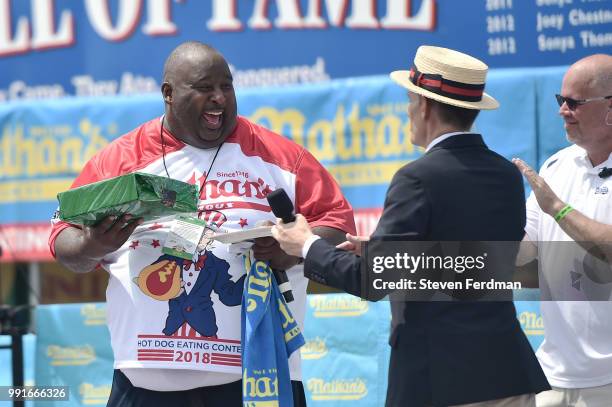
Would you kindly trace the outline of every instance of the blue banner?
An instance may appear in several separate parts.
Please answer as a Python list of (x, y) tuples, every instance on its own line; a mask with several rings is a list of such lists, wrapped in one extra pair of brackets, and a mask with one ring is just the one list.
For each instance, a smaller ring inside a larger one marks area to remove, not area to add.
[[(346, 196), (356, 209), (381, 208), (389, 180), (398, 168), (421, 155), (422, 150), (410, 143), (406, 91), (383, 76), (331, 81), (327, 84), (241, 91), (238, 96), (239, 113), (303, 145), (319, 159), (339, 182)], [(56, 194), (67, 188), (88, 159), (112, 140), (142, 123), (163, 113), (163, 103), (159, 95), (137, 97), (85, 98), (0, 105), (0, 224), (47, 222), (57, 207)], [(554, 93), (559, 92), (561, 67), (536, 69), (503, 69), (490, 72), (486, 90), (501, 102), (500, 110), (481, 112), (475, 124), (475, 130), (482, 133), (489, 146), (508, 158), (519, 157), (534, 165), (539, 165), (547, 153), (566, 145), (562, 121), (558, 116)]]
[(610, 1), (541, 0), (533, 1), (503, 0), (461, 1), (451, 0), (299, 0), (295, 1), (241, 0), (182, 1), (162, 0), (73, 1), (67, 0), (1, 0), (0, 8), (0, 47), (0, 101), (78, 96), (130, 95), (158, 91), (164, 60), (175, 46), (186, 40), (199, 40), (213, 45), (223, 52), (230, 63), (238, 86), (253, 86), (313, 83), (346, 77), (383, 74), (392, 70), (409, 68), (416, 48), (422, 44), (439, 45), (463, 51), (485, 60), (492, 67), (523, 67), (567, 65), (584, 56), (594, 53), (610, 53), (612, 42)]
[(305, 327), (306, 343), (301, 351), (303, 375), (303, 380), (309, 406), (383, 406), (385, 401), (390, 350), (388, 339), (390, 323), (390, 309), (388, 301), (368, 302), (347, 294), (308, 295)]
[[(388, 340), (390, 321), (390, 309), (388, 301), (368, 302), (347, 294), (308, 295), (305, 322), (304, 345), (301, 349), (303, 382), (309, 406), (376, 406), (384, 404), (390, 351)], [(64, 407), (88, 405), (105, 405), (110, 393), (113, 369), (113, 357), (106, 322), (106, 305), (102, 303), (54, 305), (39, 306), (36, 313), (37, 335), (26, 335), (24, 342), (25, 366), (25, 385), (56, 385), (69, 387), (69, 401), (55, 402), (47, 401), (35, 403), (41, 407)], [(515, 301), (517, 317), (534, 350), (539, 346), (543, 339), (544, 327), (539, 308), (539, 290), (521, 290)], [(0, 385), (11, 385), (9, 349), (0, 350)], [(10, 344), (9, 337), (0, 337), (0, 344)], [(10, 406), (9, 402), (0, 402), (0, 406)]]
[[(110, 392), (113, 370), (113, 356), (110, 344), (110, 337), (106, 323), (106, 304), (92, 304), (48, 305), (38, 306), (36, 312), (37, 329), (36, 358), (36, 384), (48, 386), (69, 386), (69, 401), (56, 402), (57, 406), (65, 407), (89, 405), (106, 405)], [(41, 407), (51, 407), (50, 401), (40, 401), (35, 404)]]

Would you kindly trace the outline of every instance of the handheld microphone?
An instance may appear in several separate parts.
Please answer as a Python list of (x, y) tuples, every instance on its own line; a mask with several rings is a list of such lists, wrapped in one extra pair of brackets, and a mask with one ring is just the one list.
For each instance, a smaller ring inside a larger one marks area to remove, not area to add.
[[(290, 223), (295, 221), (294, 208), (293, 204), (283, 188), (279, 188), (267, 195), (268, 202), (272, 211), (277, 218), (281, 218), (284, 223)], [(282, 270), (272, 269), (274, 275), (279, 286), (279, 289), (287, 303), (292, 302), (294, 298), (292, 292), (292, 288), (287, 277), (286, 271)]]
[(598, 174), (599, 177), (603, 179), (610, 177), (612, 174), (612, 168), (603, 167), (601, 170)]

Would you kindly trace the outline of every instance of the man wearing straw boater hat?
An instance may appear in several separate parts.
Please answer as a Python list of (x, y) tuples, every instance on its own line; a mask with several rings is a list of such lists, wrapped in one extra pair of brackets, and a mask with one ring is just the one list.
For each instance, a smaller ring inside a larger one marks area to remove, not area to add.
[[(481, 135), (469, 132), (480, 110), (496, 109), (499, 105), (495, 99), (484, 92), (487, 66), (477, 59), (459, 52), (439, 47), (420, 46), (410, 70), (392, 72), (390, 78), (408, 90), (411, 142), (426, 149), (423, 156), (401, 168), (393, 177), (386, 196), (384, 211), (372, 238), (407, 236), (423, 241), (521, 241), (525, 222), (525, 205), (521, 175), (512, 163), (487, 148)], [(549, 389), (549, 385), (517, 320), (513, 303), (509, 301), (487, 302), (392, 302), (391, 354), (386, 406), (535, 406), (535, 393)], [(336, 248), (313, 235), (303, 217), (299, 215), (295, 223), (286, 225), (279, 221), (272, 231), (285, 252), (305, 257), (305, 275), (312, 280), (341, 289), (356, 295), (363, 295), (360, 262), (361, 242), (369, 238), (347, 235), (347, 241)]]

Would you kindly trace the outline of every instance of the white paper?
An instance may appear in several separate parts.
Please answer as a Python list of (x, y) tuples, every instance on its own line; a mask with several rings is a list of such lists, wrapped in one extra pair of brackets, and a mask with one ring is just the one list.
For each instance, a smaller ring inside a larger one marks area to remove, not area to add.
[(271, 230), (271, 226), (263, 226), (250, 229), (233, 232), (221, 233), (213, 235), (212, 238), (222, 243), (228, 244), (240, 242), (250, 240), (261, 237), (268, 237), (272, 236)]

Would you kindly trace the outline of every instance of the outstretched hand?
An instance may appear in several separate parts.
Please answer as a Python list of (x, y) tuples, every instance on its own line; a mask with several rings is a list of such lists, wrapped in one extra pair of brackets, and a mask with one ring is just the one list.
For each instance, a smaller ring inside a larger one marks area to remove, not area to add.
[(337, 245), (337, 248), (349, 251), (356, 255), (361, 256), (361, 252), (362, 242), (366, 242), (370, 240), (368, 236), (357, 236), (346, 233), (346, 241)]
[(537, 201), (542, 211), (552, 216), (559, 212), (565, 205), (558, 197), (542, 177), (527, 164), (522, 160), (517, 158), (513, 158), (512, 161), (521, 172), (531, 186)]

